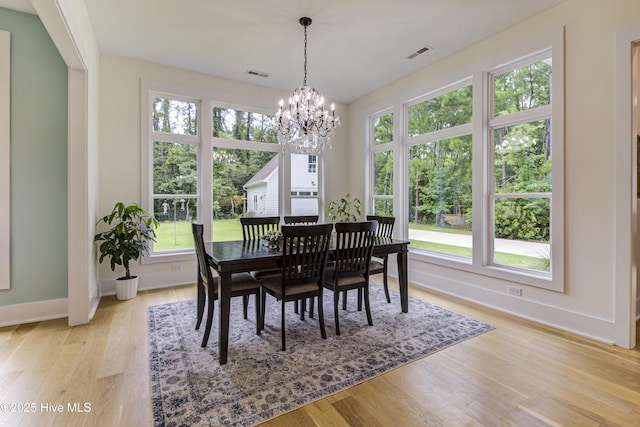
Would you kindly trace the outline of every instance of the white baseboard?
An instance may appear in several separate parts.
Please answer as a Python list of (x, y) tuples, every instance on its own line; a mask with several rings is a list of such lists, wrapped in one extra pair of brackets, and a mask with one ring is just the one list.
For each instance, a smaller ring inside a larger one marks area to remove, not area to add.
[[(140, 275), (140, 279), (138, 283), (138, 290), (143, 291), (153, 289), (167, 288), (173, 286), (179, 286), (191, 284), (196, 282), (193, 270), (187, 271), (178, 271), (166, 273), (147, 273)], [(116, 294), (116, 279), (106, 279), (100, 281), (100, 295), (103, 296)]]
[(613, 320), (599, 318), (572, 311), (521, 297), (514, 297), (498, 291), (483, 287), (449, 276), (440, 275), (418, 270), (410, 270), (409, 274), (410, 282), (416, 285), (471, 302), (478, 304), (525, 319), (561, 330), (609, 344), (613, 344), (615, 340), (615, 324)]
[(65, 298), (52, 300), (10, 305), (8, 306), (0, 306), (0, 327), (5, 326), (10, 326), (41, 321), (68, 317), (68, 300)]

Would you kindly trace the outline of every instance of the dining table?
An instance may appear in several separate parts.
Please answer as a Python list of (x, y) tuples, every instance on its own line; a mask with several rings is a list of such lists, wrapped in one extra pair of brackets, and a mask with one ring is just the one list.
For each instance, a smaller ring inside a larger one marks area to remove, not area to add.
[[(209, 256), (207, 257), (209, 264), (219, 275), (218, 284), (219, 315), (218, 334), (218, 343), (219, 361), (221, 365), (227, 363), (231, 298), (231, 277), (233, 273), (261, 270), (270, 270), (277, 269), (282, 258), (282, 249), (269, 247), (261, 238), (253, 240), (219, 241), (205, 243), (205, 248)], [(398, 239), (382, 237), (377, 237), (374, 245), (373, 256), (379, 256), (396, 254), (401, 312), (408, 313), (408, 282), (407, 257), (409, 241)], [(329, 250), (330, 255), (335, 248), (333, 243)]]

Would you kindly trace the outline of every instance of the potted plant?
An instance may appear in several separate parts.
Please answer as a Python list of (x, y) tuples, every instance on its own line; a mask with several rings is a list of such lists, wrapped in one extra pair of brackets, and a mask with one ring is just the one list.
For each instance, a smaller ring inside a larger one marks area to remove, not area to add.
[(148, 252), (150, 241), (155, 241), (155, 229), (158, 225), (158, 221), (137, 204), (131, 204), (127, 206), (121, 202), (117, 202), (111, 213), (98, 220), (98, 225), (108, 229), (95, 235), (94, 242), (102, 242), (99, 246), (100, 255), (99, 260), (101, 264), (106, 257), (110, 258), (110, 265), (113, 272), (118, 264), (125, 269), (125, 276), (118, 278), (116, 284), (117, 300), (123, 300), (133, 298), (137, 295), (138, 277), (131, 275), (130, 262), (139, 260), (140, 256)]
[(327, 217), (330, 222), (356, 222), (361, 214), (361, 208), (362, 204), (359, 198), (355, 198), (352, 200), (348, 192), (345, 197), (330, 202), (327, 207)]

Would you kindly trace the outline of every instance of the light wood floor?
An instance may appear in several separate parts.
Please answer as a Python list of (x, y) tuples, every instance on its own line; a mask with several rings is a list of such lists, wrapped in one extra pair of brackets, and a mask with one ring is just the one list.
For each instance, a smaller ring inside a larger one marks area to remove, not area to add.
[[(440, 295), (412, 288), (410, 294), (494, 325), (496, 329), (265, 423), (266, 426), (459, 426), (463, 425), (512, 426), (640, 426), (640, 350), (626, 350), (592, 341)], [(140, 293), (134, 300), (118, 302), (112, 297), (104, 297), (91, 324), (69, 328), (64, 319), (0, 328), (0, 426), (147, 426), (152, 424), (150, 397), (146, 307), (195, 297), (195, 287), (187, 286)]]

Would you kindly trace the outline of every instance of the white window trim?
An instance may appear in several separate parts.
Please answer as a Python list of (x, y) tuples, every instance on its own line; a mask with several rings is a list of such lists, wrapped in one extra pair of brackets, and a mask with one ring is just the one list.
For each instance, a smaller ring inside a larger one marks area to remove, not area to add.
[(0, 242), (2, 242), (0, 248), (0, 289), (10, 289), (10, 230), (11, 226), (10, 215), (10, 204), (11, 200), (10, 195), (10, 134), (10, 33), (6, 31), (0, 31), (0, 206)]

